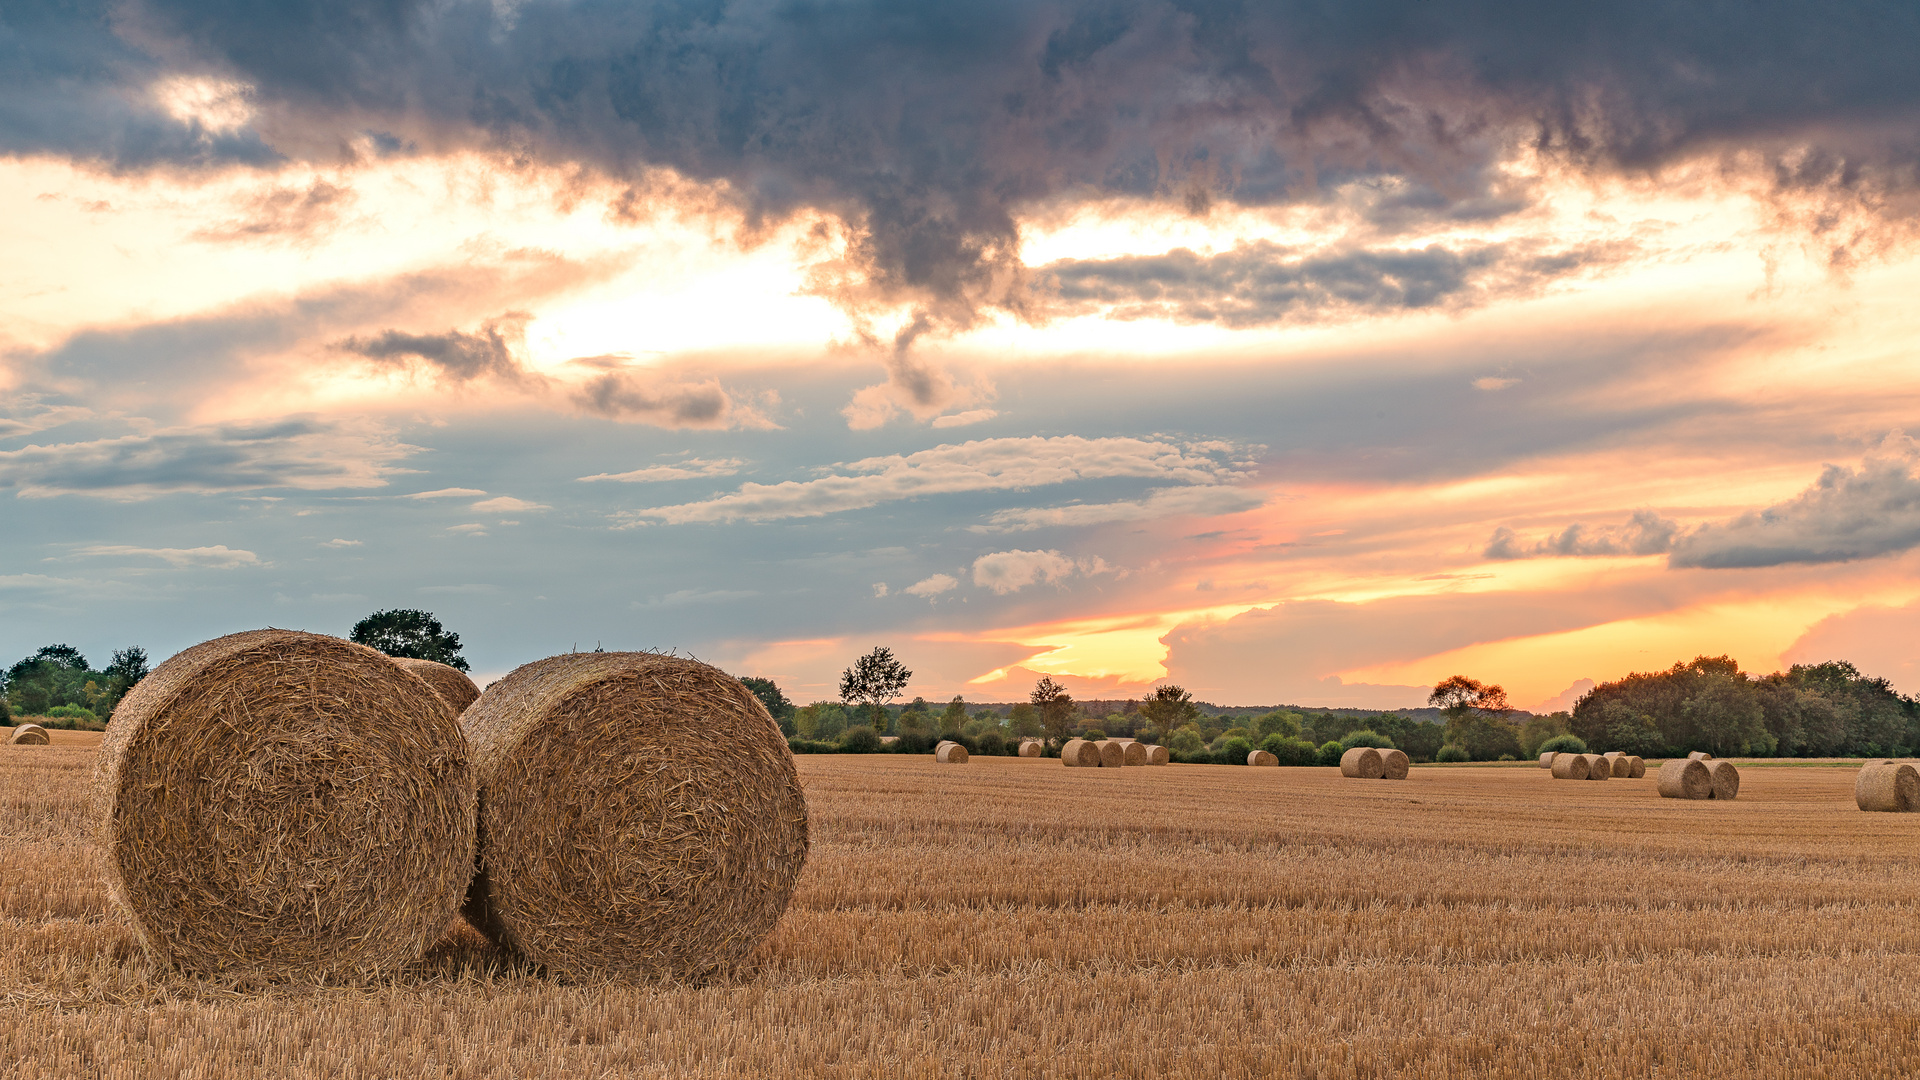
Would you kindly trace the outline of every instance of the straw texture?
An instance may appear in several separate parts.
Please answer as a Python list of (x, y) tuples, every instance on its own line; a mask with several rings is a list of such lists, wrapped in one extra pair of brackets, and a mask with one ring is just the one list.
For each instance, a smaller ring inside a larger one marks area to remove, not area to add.
[(1155, 745), (1147, 748), (1147, 765), (1163, 766), (1170, 764), (1170, 751), (1164, 745)]
[(1711, 781), (1711, 798), (1718, 800), (1729, 800), (1737, 798), (1740, 783), (1738, 771), (1732, 763), (1724, 760), (1714, 760), (1706, 763)]
[(1861, 811), (1900, 812), (1920, 812), (1920, 770), (1910, 763), (1877, 762), (1869, 764), (1861, 770), (1856, 779), (1856, 802)]
[(10, 744), (21, 745), (46, 745), (50, 743), (50, 737), (45, 728), (40, 725), (28, 723), (20, 726), (14, 730), (9, 740)]
[(1639, 779), (1645, 776), (1646, 769), (1644, 760), (1638, 756), (1629, 756), (1628, 760), (1630, 764), (1629, 778)]
[(1602, 781), (1610, 778), (1612, 774), (1611, 764), (1604, 756), (1597, 754), (1584, 754), (1588, 767), (1587, 780)]
[(968, 762), (969, 756), (964, 746), (953, 742), (942, 742), (936, 746), (935, 758), (938, 763), (949, 764), (963, 764)]
[(1712, 755), (1702, 751), (1693, 751), (1688, 754), (1689, 759), (1695, 760), (1708, 761), (1713, 759)]
[(1136, 766), (1146, 766), (1149, 762), (1150, 753), (1146, 745), (1132, 740), (1126, 740), (1124, 744), (1124, 764), (1129, 767)]
[(1346, 751), (1341, 758), (1340, 767), (1342, 777), (1372, 779), (1382, 778), (1384, 774), (1384, 762), (1379, 751), (1373, 748), (1356, 747)]
[(697, 980), (730, 972), (767, 934), (785, 911), (808, 852), (808, 812), (790, 750), (764, 706), (740, 682), (714, 668), (685, 658), (637, 652), (568, 654), (524, 665), (493, 685), (462, 717), (480, 781), (480, 861), (465, 910), (470, 922), (500, 944), (557, 974), (658, 980)]
[(1027, 757), (1037, 758), (1043, 755), (1043, 744), (1037, 740), (1026, 740), (1019, 743), (1018, 757), (1029, 758)]
[(1253, 766), (1278, 766), (1278, 757), (1270, 752), (1257, 749), (1249, 752), (1247, 759), (1247, 764)]
[(1556, 755), (1552, 752), (1546, 752), (1539, 755), (1539, 764), (1542, 769), (1550, 769), (1552, 766), (1552, 761)]
[(1610, 767), (1610, 775), (1614, 778), (1630, 778), (1632, 774), (1632, 760), (1624, 755), (1608, 755), (1607, 760)]
[(1404, 780), (1409, 774), (1409, 758), (1404, 752), (1397, 749), (1382, 749), (1381, 753), (1383, 766), (1382, 778), (1390, 780)]
[(1068, 740), (1062, 748), (1061, 757), (1063, 764), (1068, 767), (1099, 767), (1100, 763), (1099, 751), (1092, 741), (1077, 738)]
[(1111, 739), (1099, 740), (1094, 744), (1097, 750), (1099, 767), (1110, 768), (1120, 768), (1126, 764), (1126, 753), (1125, 748), (1119, 740)]
[(451, 666), (433, 661), (413, 658), (396, 658), (395, 662), (408, 671), (426, 681), (452, 709), (456, 715), (460, 713), (480, 696), (481, 691), (466, 674)]
[(1584, 780), (1588, 778), (1589, 764), (1586, 755), (1567, 753), (1557, 753), (1551, 763), (1551, 774), (1555, 779), (1568, 780)]
[(473, 870), (476, 779), (454, 715), (437, 694), (375, 650), (335, 638), (279, 629), (233, 634), (192, 647), (166, 661), (122, 699), (101, 745), (96, 796), (110, 892), (153, 959), (195, 973), (353, 982), (387, 975), (419, 957), (449, 924)]
[(1669, 760), (1661, 766), (1656, 779), (1657, 790), (1662, 797), (1694, 800), (1707, 799), (1712, 796), (1712, 782), (1707, 765), (1699, 760), (1691, 758)]

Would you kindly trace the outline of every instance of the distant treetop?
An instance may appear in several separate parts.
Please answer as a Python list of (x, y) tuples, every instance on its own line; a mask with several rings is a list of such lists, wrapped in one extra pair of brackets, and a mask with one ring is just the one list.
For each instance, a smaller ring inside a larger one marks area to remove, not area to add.
[(355, 624), (349, 636), (352, 641), (378, 650), (392, 657), (430, 660), (448, 665), (464, 672), (471, 670), (468, 661), (459, 655), (462, 645), (458, 634), (445, 629), (438, 619), (430, 613), (411, 609), (392, 609), (373, 613)]

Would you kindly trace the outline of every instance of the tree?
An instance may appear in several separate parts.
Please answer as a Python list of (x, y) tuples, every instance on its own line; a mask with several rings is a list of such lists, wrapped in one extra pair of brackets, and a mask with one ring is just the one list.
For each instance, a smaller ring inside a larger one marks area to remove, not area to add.
[(784, 694), (773, 680), (761, 677), (743, 677), (740, 681), (765, 706), (784, 734), (791, 736), (796, 732), (794, 721), (796, 706)]
[[(961, 695), (955, 695), (946, 707), (941, 717), (941, 732), (961, 730), (967, 721), (966, 705)], [(997, 727), (997, 716), (994, 721)]]
[(1517, 728), (1505, 719), (1511, 710), (1503, 687), (1486, 684), (1462, 675), (1454, 675), (1436, 685), (1429, 696), (1429, 705), (1440, 708), (1447, 717), (1446, 743), (1462, 747), (1472, 760), (1491, 760), (1505, 753), (1518, 757), (1522, 751)]
[(1069, 737), (1073, 711), (1073, 700), (1062, 686), (1056, 683), (1048, 676), (1043, 675), (1030, 694), (1030, 702), (1038, 712), (1042, 727), (1048, 739), (1056, 745), (1063, 745)]
[(1036, 737), (1044, 734), (1045, 730), (1040, 720), (1038, 712), (1029, 702), (1018, 702), (1010, 708), (1007, 727), (1010, 734), (1016, 737)]
[(448, 665), (464, 672), (470, 670), (469, 662), (459, 655), (462, 645), (458, 634), (446, 630), (437, 618), (430, 613), (411, 609), (393, 609), (374, 613), (355, 624), (350, 633), (351, 641), (374, 648), (392, 657), (430, 660)]
[(143, 648), (136, 646), (114, 651), (111, 662), (103, 672), (111, 678), (122, 681), (126, 688), (130, 688), (144, 678), (150, 671), (147, 653)]
[(1140, 709), (1159, 730), (1169, 732), (1200, 717), (1200, 710), (1192, 701), (1192, 695), (1181, 687), (1173, 684), (1165, 684), (1155, 687), (1153, 694), (1142, 702)]
[(876, 734), (886, 728), (886, 706), (901, 694), (913, 674), (886, 647), (875, 647), (871, 652), (857, 659), (854, 664), (843, 672), (839, 690), (841, 701), (850, 705), (856, 703), (867, 705)]

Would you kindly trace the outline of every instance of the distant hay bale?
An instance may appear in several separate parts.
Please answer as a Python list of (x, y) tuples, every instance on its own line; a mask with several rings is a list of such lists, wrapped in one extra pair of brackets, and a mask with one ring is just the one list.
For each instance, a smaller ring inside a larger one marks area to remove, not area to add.
[(1350, 778), (1379, 779), (1384, 775), (1384, 762), (1378, 749), (1366, 747), (1354, 747), (1343, 754), (1340, 763), (1341, 776)]
[(791, 751), (765, 707), (737, 679), (696, 660), (642, 652), (566, 654), (524, 665), (494, 684), (462, 717), (480, 782), (480, 860), (464, 912), (475, 927), (508, 949), (555, 974), (694, 980), (730, 972), (765, 938), (786, 909), (808, 853), (809, 817)]
[(1664, 763), (1658, 772), (1656, 782), (1658, 793), (1665, 798), (1696, 800), (1709, 799), (1712, 795), (1712, 780), (1707, 765), (1698, 759), (1689, 757), (1684, 759), (1673, 759)]
[(1031, 757), (1037, 758), (1043, 756), (1043, 744), (1037, 740), (1024, 740), (1019, 744), (1018, 757)]
[(965, 747), (958, 743), (949, 741), (943, 741), (936, 746), (935, 758), (938, 763), (949, 764), (963, 764), (968, 762), (969, 754)]
[(1900, 812), (1920, 812), (1920, 769), (1910, 763), (1894, 763), (1882, 760), (1863, 767), (1856, 778), (1856, 802), (1861, 811)]
[(1100, 763), (1099, 751), (1090, 740), (1076, 739), (1069, 739), (1062, 749), (1061, 758), (1065, 766), (1087, 768), (1098, 767)]
[(272, 629), (234, 634), (199, 644), (165, 661), (122, 699), (101, 745), (96, 797), (110, 893), (155, 961), (195, 973), (263, 978), (357, 981), (389, 975), (421, 956), (450, 923), (474, 870), (476, 775), (453, 711), (432, 688), (371, 648), (314, 634)]
[(1407, 778), (1409, 771), (1409, 758), (1404, 752), (1397, 749), (1384, 749), (1380, 751), (1383, 767), (1382, 779), (1401, 780)]
[(1249, 752), (1246, 763), (1251, 766), (1278, 766), (1278, 757), (1269, 751), (1255, 749)]
[(1731, 800), (1737, 798), (1740, 783), (1738, 771), (1732, 763), (1724, 760), (1714, 760), (1706, 763), (1711, 781), (1711, 798), (1718, 800)]
[(1539, 755), (1539, 764), (1542, 769), (1551, 769), (1553, 760), (1556, 755), (1554, 752), (1544, 752)]
[(1567, 753), (1556, 753), (1551, 763), (1552, 776), (1556, 779), (1567, 780), (1584, 780), (1588, 778), (1589, 764), (1586, 755)]
[(46, 729), (38, 724), (27, 723), (21, 725), (14, 730), (9, 740), (10, 744), (21, 745), (49, 745), (50, 737)]
[(457, 715), (479, 697), (481, 691), (466, 674), (451, 666), (433, 661), (413, 658), (396, 658), (396, 662), (403, 668), (426, 681), (449, 705)]
[(1641, 757), (1629, 755), (1628, 759), (1630, 766), (1629, 778), (1639, 779), (1645, 776), (1646, 769), (1644, 760)]
[(1588, 771), (1587, 780), (1602, 781), (1610, 778), (1612, 774), (1611, 764), (1604, 756), (1597, 754), (1582, 755), (1587, 759)]
[(1693, 751), (1688, 754), (1689, 759), (1695, 760), (1706, 761), (1712, 760), (1712, 755), (1702, 751)]
[(1124, 745), (1117, 739), (1103, 739), (1095, 742), (1098, 755), (1097, 767), (1112, 768), (1120, 768), (1126, 764), (1126, 753)]
[(1624, 755), (1607, 755), (1607, 761), (1610, 767), (1610, 775), (1614, 778), (1630, 778), (1632, 774), (1632, 763), (1630, 758)]
[(1145, 766), (1149, 763), (1150, 751), (1145, 744), (1132, 740), (1125, 740), (1124, 745), (1124, 765), (1129, 766)]
[(1170, 760), (1170, 752), (1165, 745), (1154, 745), (1147, 748), (1147, 764), (1157, 766), (1169, 765)]

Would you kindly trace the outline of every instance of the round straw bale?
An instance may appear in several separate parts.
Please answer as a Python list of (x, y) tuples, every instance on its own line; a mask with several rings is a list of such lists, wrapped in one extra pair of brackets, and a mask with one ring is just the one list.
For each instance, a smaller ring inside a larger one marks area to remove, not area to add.
[(1404, 752), (1397, 749), (1384, 749), (1380, 751), (1383, 767), (1382, 779), (1401, 780), (1408, 776), (1409, 768), (1409, 758)]
[(1738, 772), (1733, 763), (1723, 760), (1713, 760), (1706, 763), (1711, 781), (1711, 798), (1718, 800), (1731, 800), (1737, 797), (1740, 782)]
[(1126, 764), (1126, 749), (1118, 739), (1102, 739), (1095, 743), (1098, 755), (1097, 767), (1112, 768), (1120, 768)]
[(1251, 766), (1278, 766), (1278, 757), (1267, 751), (1255, 749), (1249, 752), (1247, 756), (1247, 764)]
[(1019, 743), (1018, 756), (1023, 757), (1041, 757), (1043, 753), (1043, 747), (1041, 741), (1028, 739)]
[(481, 691), (466, 674), (449, 665), (429, 660), (410, 658), (396, 658), (396, 662), (403, 668), (426, 681), (449, 705), (457, 715), (479, 697)]
[(949, 741), (944, 741), (936, 746), (935, 758), (938, 763), (957, 764), (968, 763), (969, 755), (965, 747), (958, 743)]
[(1609, 755), (1606, 759), (1610, 767), (1610, 775), (1614, 778), (1630, 778), (1632, 769), (1631, 759), (1624, 755)]
[(1586, 754), (1585, 756), (1588, 766), (1587, 779), (1597, 781), (1606, 780), (1612, 776), (1611, 765), (1605, 757), (1598, 754)]
[(1702, 751), (1693, 751), (1688, 754), (1689, 759), (1705, 761), (1712, 760), (1713, 755)]
[(371, 648), (320, 635), (273, 629), (234, 634), (194, 646), (164, 662), (122, 699), (101, 745), (97, 794), (110, 893), (131, 919), (139, 941), (156, 960), (193, 973), (352, 982), (386, 975), (417, 959), (445, 930), (474, 871), (476, 776), (453, 711), (428, 685)]
[(1145, 744), (1132, 740), (1127, 740), (1124, 744), (1124, 764), (1128, 766), (1146, 766), (1149, 762), (1150, 752)]
[(1552, 775), (1555, 779), (1570, 780), (1584, 780), (1588, 778), (1589, 764), (1586, 755), (1567, 753), (1556, 753), (1551, 764)]
[(555, 973), (694, 980), (731, 971), (771, 930), (787, 906), (808, 852), (809, 815), (790, 749), (765, 708), (739, 681), (713, 667), (685, 658), (640, 652), (562, 654), (512, 671), (462, 715), (480, 781), (480, 861), (465, 910), (472, 925), (511, 950)]
[(1542, 769), (1551, 769), (1553, 760), (1556, 755), (1554, 752), (1544, 752), (1539, 755), (1539, 764)]
[(1340, 767), (1342, 777), (1370, 779), (1381, 779), (1384, 774), (1384, 762), (1380, 753), (1377, 749), (1365, 747), (1355, 747), (1346, 751), (1341, 758)]
[(14, 730), (9, 740), (10, 743), (20, 745), (49, 745), (50, 737), (45, 728), (37, 724), (28, 723), (21, 725)]
[(1062, 748), (1061, 757), (1063, 764), (1067, 767), (1098, 767), (1099, 763), (1098, 751), (1090, 741), (1076, 738), (1068, 740)]
[(1631, 756), (1627, 757), (1630, 764), (1629, 778), (1635, 778), (1633, 779), (1644, 778), (1646, 769), (1644, 761), (1640, 756)]
[(1910, 763), (1882, 762), (1868, 765), (1859, 772), (1856, 781), (1856, 803), (1862, 811), (1909, 812), (1920, 810), (1920, 770)]
[(1661, 797), (1694, 800), (1711, 798), (1712, 782), (1707, 765), (1695, 758), (1670, 759), (1662, 765), (1657, 775), (1657, 789)]
[(1163, 745), (1154, 745), (1147, 748), (1147, 765), (1163, 766), (1170, 763), (1170, 751)]

